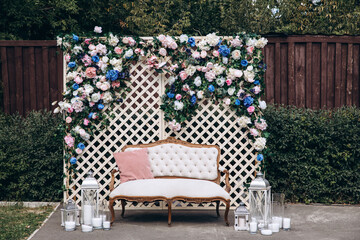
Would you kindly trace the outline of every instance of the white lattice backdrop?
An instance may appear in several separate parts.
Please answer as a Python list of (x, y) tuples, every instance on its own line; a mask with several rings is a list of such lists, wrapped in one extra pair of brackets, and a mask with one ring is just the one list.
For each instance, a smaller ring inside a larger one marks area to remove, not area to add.
[[(221, 156), (220, 165), (229, 170), (230, 174), (230, 183), (232, 187), (230, 194), (232, 207), (236, 205), (241, 201), (247, 202), (248, 198), (243, 186), (247, 179), (254, 177), (256, 160), (250, 140), (247, 140), (246, 133), (240, 131), (236, 123), (236, 118), (234, 113), (226, 107), (223, 108), (208, 101), (203, 100), (197, 115), (179, 132), (173, 133), (167, 126), (163, 119), (163, 114), (160, 108), (161, 100), (167, 80), (167, 76), (149, 70), (145, 64), (139, 62), (131, 68), (131, 89), (123, 103), (117, 105), (114, 110), (116, 117), (111, 123), (108, 129), (96, 132), (88, 144), (81, 159), (79, 159), (77, 167), (78, 172), (75, 177), (71, 186), (72, 192), (69, 197), (75, 199), (81, 206), (80, 186), (88, 171), (92, 170), (100, 186), (100, 200), (108, 199), (111, 171), (116, 165), (112, 153), (120, 150), (128, 144), (148, 143), (174, 136), (178, 139), (193, 143), (206, 144), (217, 144), (221, 149)], [(214, 204), (195, 204), (178, 202), (175, 208), (188, 207), (196, 207), (201, 208), (214, 207)], [(149, 203), (146, 207), (164, 208), (162, 203)], [(127, 207), (134, 208), (144, 207), (144, 204), (130, 203)], [(222, 177), (221, 184), (224, 188), (224, 178)], [(117, 202), (116, 208), (120, 208), (120, 202)]]

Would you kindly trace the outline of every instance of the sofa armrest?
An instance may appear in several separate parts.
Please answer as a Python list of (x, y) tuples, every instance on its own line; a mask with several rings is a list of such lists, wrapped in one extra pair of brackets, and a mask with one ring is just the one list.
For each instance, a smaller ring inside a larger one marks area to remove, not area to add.
[(219, 168), (219, 171), (225, 173), (225, 190), (229, 193), (231, 189), (231, 187), (229, 181), (229, 171), (224, 168)]
[(109, 188), (110, 186), (110, 192), (114, 190), (115, 178), (115, 173), (118, 172), (118, 168), (117, 167), (115, 168), (111, 171), (111, 180)]

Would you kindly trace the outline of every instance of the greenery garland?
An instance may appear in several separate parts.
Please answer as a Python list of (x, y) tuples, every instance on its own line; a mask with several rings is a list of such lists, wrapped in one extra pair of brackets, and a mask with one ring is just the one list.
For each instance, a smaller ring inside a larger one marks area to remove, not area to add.
[(109, 118), (116, 118), (111, 112), (115, 103), (121, 103), (130, 89), (127, 84), (130, 80), (130, 66), (139, 61), (143, 61), (152, 69), (160, 73), (167, 72), (171, 74), (163, 96), (161, 108), (164, 112), (165, 119), (173, 131), (179, 131), (195, 114), (202, 99), (207, 98), (214, 102), (229, 106), (236, 114), (239, 127), (249, 129), (249, 137), (254, 141), (253, 145), (257, 153), (257, 160), (262, 161), (266, 152), (267, 125), (265, 120), (262, 116), (262, 110), (266, 108), (266, 103), (260, 99), (264, 92), (264, 74), (266, 66), (263, 61), (262, 50), (267, 43), (266, 39), (258, 35), (241, 33), (230, 37), (221, 37), (213, 33), (198, 39), (184, 34), (179, 37), (160, 35), (149, 40), (145, 40), (137, 37), (117, 36), (111, 33), (100, 36), (102, 27), (95, 27), (96, 36), (81, 38), (74, 34), (57, 37), (58, 44), (64, 52), (67, 66), (66, 77), (66, 89), (63, 100), (53, 112), (65, 114), (65, 153), (64, 157), (67, 171), (67, 176), (70, 184), (72, 175), (76, 170), (77, 159), (82, 155), (91, 136), (98, 126), (105, 129), (110, 123)]

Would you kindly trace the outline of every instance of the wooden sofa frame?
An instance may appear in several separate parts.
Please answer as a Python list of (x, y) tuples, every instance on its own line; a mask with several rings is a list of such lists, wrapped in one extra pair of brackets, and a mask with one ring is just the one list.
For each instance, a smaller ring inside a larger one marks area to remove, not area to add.
[[(112, 214), (111, 223), (113, 223), (115, 219), (114, 202), (117, 200), (121, 200), (122, 210), (121, 216), (124, 217), (126, 201), (143, 202), (150, 202), (157, 201), (161, 200), (166, 202), (168, 206), (168, 225), (171, 226), (171, 212), (172, 202), (177, 200), (182, 201), (197, 203), (210, 202), (216, 202), (216, 212), (218, 217), (220, 216), (219, 209), (220, 201), (224, 202), (226, 206), (224, 217), (226, 225), (229, 226), (228, 216), (230, 205), (230, 200), (221, 197), (201, 198), (194, 198), (190, 197), (182, 196), (175, 197), (170, 199), (162, 196), (154, 196), (150, 197), (142, 196), (127, 196), (119, 195), (109, 199), (109, 208)], [(145, 148), (152, 147), (163, 144), (179, 144), (187, 147), (200, 148), (211, 148), (215, 147), (218, 151), (217, 162), (217, 169), (219, 169), (220, 149), (217, 145), (194, 144), (179, 140), (172, 137), (152, 143), (148, 144), (130, 145), (125, 146), (122, 150), (123, 151), (128, 148)], [(218, 171), (217, 177), (213, 180), (207, 180), (213, 182), (214, 182), (220, 185), (221, 172), (225, 173), (225, 189), (229, 194), (230, 190), (229, 177), (229, 172), (226, 170)], [(117, 169), (113, 169), (111, 173), (110, 191), (114, 191), (115, 177), (115, 173), (119, 171)], [(175, 178), (196, 179), (196, 178), (181, 177), (175, 176), (158, 176), (154, 178), (167, 178), (171, 179)]]

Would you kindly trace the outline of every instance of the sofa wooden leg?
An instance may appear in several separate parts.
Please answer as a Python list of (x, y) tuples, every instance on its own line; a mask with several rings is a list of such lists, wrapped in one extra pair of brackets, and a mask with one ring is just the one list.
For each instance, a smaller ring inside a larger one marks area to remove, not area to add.
[(172, 202), (170, 201), (167, 202), (168, 206), (168, 225), (171, 226), (171, 208)]
[(221, 216), (220, 215), (219, 211), (220, 201), (216, 201), (216, 209), (217, 217)]
[(115, 218), (114, 205), (113, 207), (114, 201), (115, 200), (110, 200), (109, 203), (109, 209), (111, 213), (111, 224), (114, 222)]
[(123, 198), (121, 201), (122, 209), (122, 211), (121, 216), (124, 217), (125, 210), (126, 202)]
[(225, 202), (226, 204), (226, 208), (224, 216), (225, 222), (227, 226), (229, 226), (228, 213), (229, 213), (230, 205), (230, 200)]

